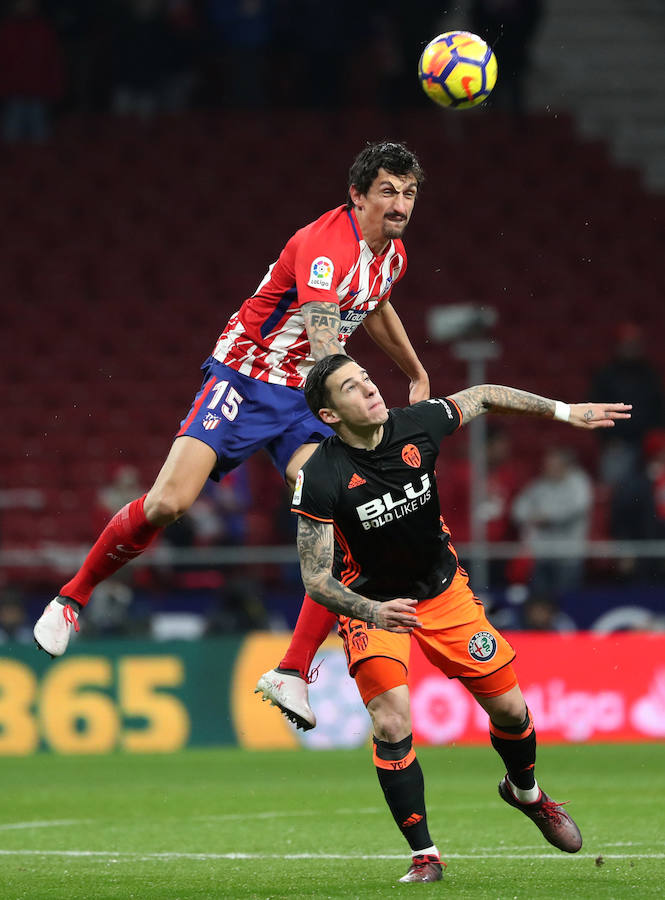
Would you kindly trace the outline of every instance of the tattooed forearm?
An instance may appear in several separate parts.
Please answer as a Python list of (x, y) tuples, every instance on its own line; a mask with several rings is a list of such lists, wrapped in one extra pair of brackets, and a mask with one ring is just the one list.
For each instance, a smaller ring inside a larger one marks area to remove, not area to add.
[(371, 623), (377, 624), (381, 604), (357, 594), (344, 586), (332, 576), (332, 569), (334, 553), (334, 538), (333, 525), (326, 523), (321, 523), (300, 515), (298, 519), (297, 544), (303, 581), (308, 594), (316, 601), (334, 612)]
[(330, 575), (325, 581), (315, 585), (306, 586), (308, 594), (317, 602), (334, 612), (354, 619), (358, 619), (371, 624), (379, 624), (379, 613), (381, 606), (379, 602), (363, 597), (347, 588)]
[(455, 401), (462, 413), (464, 423), (468, 423), (473, 418), (486, 412), (548, 417), (553, 417), (555, 408), (555, 401), (517, 389), (499, 385), (484, 384), (472, 387), (450, 396)]
[(297, 534), (297, 547), (303, 576), (312, 579), (331, 574), (334, 556), (334, 532), (332, 524), (317, 521), (301, 515), (298, 519)]
[(313, 356), (316, 362), (327, 355), (346, 352), (339, 341), (340, 321), (340, 310), (337, 304), (330, 302), (311, 302), (303, 305), (302, 311)]

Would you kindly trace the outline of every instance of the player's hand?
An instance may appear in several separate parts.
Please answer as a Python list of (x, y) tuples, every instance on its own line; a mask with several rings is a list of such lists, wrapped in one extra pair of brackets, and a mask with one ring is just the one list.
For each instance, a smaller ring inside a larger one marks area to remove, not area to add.
[(615, 421), (629, 419), (631, 414), (632, 405), (623, 403), (604, 403), (589, 402), (583, 403), (571, 404), (569, 422), (576, 427), (591, 429), (614, 427)]
[(385, 630), (397, 633), (410, 633), (416, 628), (422, 627), (422, 623), (417, 619), (414, 608), (417, 604), (417, 600), (398, 598), (393, 600), (380, 603), (380, 608), (377, 614), (377, 625)]
[(409, 404), (412, 405), (418, 402), (430, 399), (430, 390), (429, 377), (424, 371), (423, 374), (417, 378), (410, 381), (409, 388)]

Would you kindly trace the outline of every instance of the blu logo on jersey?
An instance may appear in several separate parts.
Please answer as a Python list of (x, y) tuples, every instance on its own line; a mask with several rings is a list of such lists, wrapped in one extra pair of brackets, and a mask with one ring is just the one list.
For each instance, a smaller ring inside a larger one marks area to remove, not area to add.
[(431, 497), (429, 473), (424, 473), (421, 477), (421, 484), (419, 488), (414, 488), (412, 481), (403, 486), (404, 496), (395, 499), (389, 491), (380, 496), (355, 508), (365, 531), (378, 527), (409, 514), (425, 504)]

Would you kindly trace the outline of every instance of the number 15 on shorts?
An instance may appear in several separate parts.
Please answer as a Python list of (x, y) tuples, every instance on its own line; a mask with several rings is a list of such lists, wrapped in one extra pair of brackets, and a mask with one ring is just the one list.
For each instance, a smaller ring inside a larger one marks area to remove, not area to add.
[(211, 398), (206, 408), (213, 411), (219, 407), (219, 411), (227, 420), (232, 421), (235, 419), (238, 413), (239, 405), (243, 402), (243, 398), (233, 387), (229, 387), (228, 381), (222, 380), (214, 386), (211, 392)]

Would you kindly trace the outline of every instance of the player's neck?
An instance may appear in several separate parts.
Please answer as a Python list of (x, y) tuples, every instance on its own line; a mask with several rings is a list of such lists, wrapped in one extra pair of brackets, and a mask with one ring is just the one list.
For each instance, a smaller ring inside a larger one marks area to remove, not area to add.
[(352, 429), (347, 426), (342, 425), (336, 430), (340, 439), (355, 449), (374, 450), (381, 441), (383, 436), (384, 426), (382, 424), (369, 426), (365, 428), (356, 428)]
[(379, 257), (383, 255), (387, 249), (390, 242), (383, 235), (374, 241), (364, 237), (366, 243), (369, 247), (375, 257)]
[(361, 210), (356, 207), (355, 210), (356, 219), (360, 228), (363, 239), (372, 252), (375, 257), (383, 255), (387, 249), (391, 239), (387, 238), (383, 233), (382, 229), (374, 235), (369, 225), (365, 220)]

